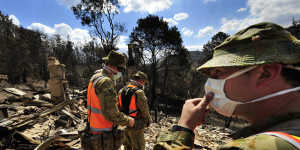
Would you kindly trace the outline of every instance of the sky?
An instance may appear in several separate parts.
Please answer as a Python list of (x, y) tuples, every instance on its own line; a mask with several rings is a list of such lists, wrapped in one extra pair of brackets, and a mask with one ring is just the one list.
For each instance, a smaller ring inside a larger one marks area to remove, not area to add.
[[(119, 0), (120, 7), (119, 10), (120, 14), (115, 18), (120, 22), (125, 24), (127, 32), (121, 35), (117, 46), (119, 47), (121, 51), (126, 52), (130, 34), (135, 26), (137, 26), (137, 20), (145, 17), (150, 14), (159, 16), (169, 23), (169, 26), (177, 26), (182, 36), (184, 46), (190, 50), (201, 50), (203, 45), (209, 41), (213, 35), (220, 31), (227, 33), (231, 35), (239, 30), (256, 23), (263, 22), (273, 22), (285, 26), (291, 25), (293, 18), (300, 19), (300, 0)], [(81, 25), (80, 20), (76, 19), (70, 7), (79, 3), (81, 0), (0, 0), (0, 11), (4, 14), (8, 15), (12, 19), (14, 24), (29, 29), (41, 31), (50, 35), (59, 34), (64, 38), (68, 38), (77, 44), (84, 44), (92, 39), (89, 33), (89, 28)]]

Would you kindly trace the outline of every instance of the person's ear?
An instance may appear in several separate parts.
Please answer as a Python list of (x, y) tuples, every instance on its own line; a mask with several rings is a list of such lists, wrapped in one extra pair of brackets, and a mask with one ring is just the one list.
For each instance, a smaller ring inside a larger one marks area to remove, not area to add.
[(276, 81), (280, 76), (282, 68), (282, 65), (280, 64), (264, 64), (266, 65), (261, 65), (258, 69), (257, 84), (256, 82), (257, 87), (262, 87), (270, 85), (272, 82), (276, 82)]

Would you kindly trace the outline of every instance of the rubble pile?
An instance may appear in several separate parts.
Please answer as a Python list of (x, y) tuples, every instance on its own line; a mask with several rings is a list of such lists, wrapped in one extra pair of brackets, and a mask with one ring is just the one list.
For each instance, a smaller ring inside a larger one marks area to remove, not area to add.
[(233, 131), (227, 128), (215, 126), (216, 125), (203, 124), (205, 125), (200, 126), (194, 131), (195, 135), (195, 142), (194, 140), (195, 149), (208, 150), (214, 149), (219, 145), (227, 143), (231, 141), (232, 140), (229, 136)]
[(84, 96), (83, 92), (75, 91), (69, 92), (67, 100), (55, 103), (51, 101), (51, 95), (47, 91), (42, 88), (37, 88), (33, 89), (29, 86), (23, 85), (17, 85), (11, 86), (11, 88), (0, 86), (0, 130), (1, 134), (0, 141), (0, 149), (33, 149), (37, 150), (52, 149), (80, 149), (80, 140), (78, 134), (78, 130), (83, 129), (85, 125), (84, 121), (86, 116), (87, 109), (84, 105)]
[(165, 131), (171, 128), (172, 126), (173, 125), (177, 123), (178, 119), (175, 117), (169, 117), (161, 112), (159, 116), (160, 116), (159, 122), (157, 123), (152, 123), (149, 127), (145, 129), (145, 134), (146, 150), (152, 150), (155, 144), (156, 138), (156, 137), (161, 131)]
[[(218, 118), (214, 112), (210, 112), (207, 118), (206, 123), (196, 128), (194, 132), (195, 134), (194, 149), (209, 150), (215, 149), (218, 145), (226, 143), (232, 140), (229, 136), (231, 134), (236, 130), (245, 125), (245, 123), (244, 122), (232, 125), (232, 129), (226, 128), (224, 126), (224, 122), (223, 118)], [(170, 116), (166, 115), (161, 112), (159, 116), (161, 117), (158, 123), (152, 123), (149, 128), (146, 129), (145, 132), (146, 150), (152, 150), (155, 143), (155, 139), (158, 134), (162, 131), (165, 131), (169, 129), (178, 122), (179, 116)]]
[[(6, 82), (0, 81), (0, 130), (1, 134), (0, 141), (0, 149), (33, 149), (37, 150), (56, 149), (80, 149), (81, 147), (78, 132), (85, 127), (85, 120), (87, 116), (87, 111), (85, 101), (86, 90), (68, 90), (66, 101), (56, 102), (51, 101), (51, 95), (47, 90), (41, 86), (16, 85), (11, 85)], [(214, 149), (217, 145), (225, 143), (231, 140), (228, 135), (234, 131), (227, 128), (222, 127), (223, 120), (210, 113), (205, 124), (195, 129), (195, 149)], [(152, 123), (145, 131), (146, 150), (152, 150), (155, 143), (157, 135), (162, 131), (170, 129), (173, 125), (177, 123), (179, 116), (170, 116), (160, 111), (158, 123)]]

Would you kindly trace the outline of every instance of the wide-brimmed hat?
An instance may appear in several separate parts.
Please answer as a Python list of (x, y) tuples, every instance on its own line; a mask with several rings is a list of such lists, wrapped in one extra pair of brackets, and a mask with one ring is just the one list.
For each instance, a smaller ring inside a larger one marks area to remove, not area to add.
[(122, 54), (113, 50), (112, 51), (111, 50), (107, 56), (102, 58), (102, 60), (104, 60), (106, 64), (111, 64), (109, 65), (115, 66), (119, 69), (117, 70), (124, 72), (126, 68), (126, 57)]
[(218, 67), (231, 67), (246, 66), (273, 63), (291, 64), (295, 64), (300, 62), (300, 41), (293, 36), (286, 30), (282, 27), (276, 24), (272, 23), (265, 22), (249, 26), (248, 28), (244, 29), (229, 37), (222, 43), (214, 49), (213, 57), (205, 63), (197, 68), (197, 70), (203, 71), (206, 69)]
[(139, 71), (133, 75), (133, 79), (136, 80), (141, 80), (148, 81), (148, 77), (147, 74), (146, 74), (143, 72)]

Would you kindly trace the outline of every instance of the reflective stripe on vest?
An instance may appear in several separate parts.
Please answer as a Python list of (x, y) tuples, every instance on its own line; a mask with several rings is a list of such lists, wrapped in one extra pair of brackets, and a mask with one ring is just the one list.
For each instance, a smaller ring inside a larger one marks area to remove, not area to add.
[(299, 137), (292, 135), (282, 132), (275, 132), (271, 131), (273, 132), (265, 132), (260, 134), (262, 134), (274, 136), (278, 137), (288, 142), (300, 150), (300, 137)]
[[(136, 117), (138, 112), (137, 110), (136, 99), (135, 93), (134, 93), (131, 98), (129, 108), (129, 116), (134, 117)], [(119, 100), (120, 106), (122, 106), (121, 93), (119, 96)], [(126, 87), (131, 88), (138, 87), (134, 85), (133, 85), (129, 85)]]
[(96, 128), (90, 127), (90, 130), (94, 132), (107, 132), (112, 130), (112, 128)]
[(104, 76), (99, 76), (91, 82), (89, 83), (87, 95), (88, 109), (88, 113), (89, 117), (88, 117), (91, 131), (96, 132), (111, 131), (113, 127), (113, 123), (105, 119), (101, 110), (100, 100), (96, 94), (95, 89), (96, 88), (94, 88), (97, 82), (104, 78)]
[(89, 110), (94, 113), (98, 114), (102, 114), (102, 111), (99, 109), (92, 107), (89, 105), (87, 105), (88, 109)]

